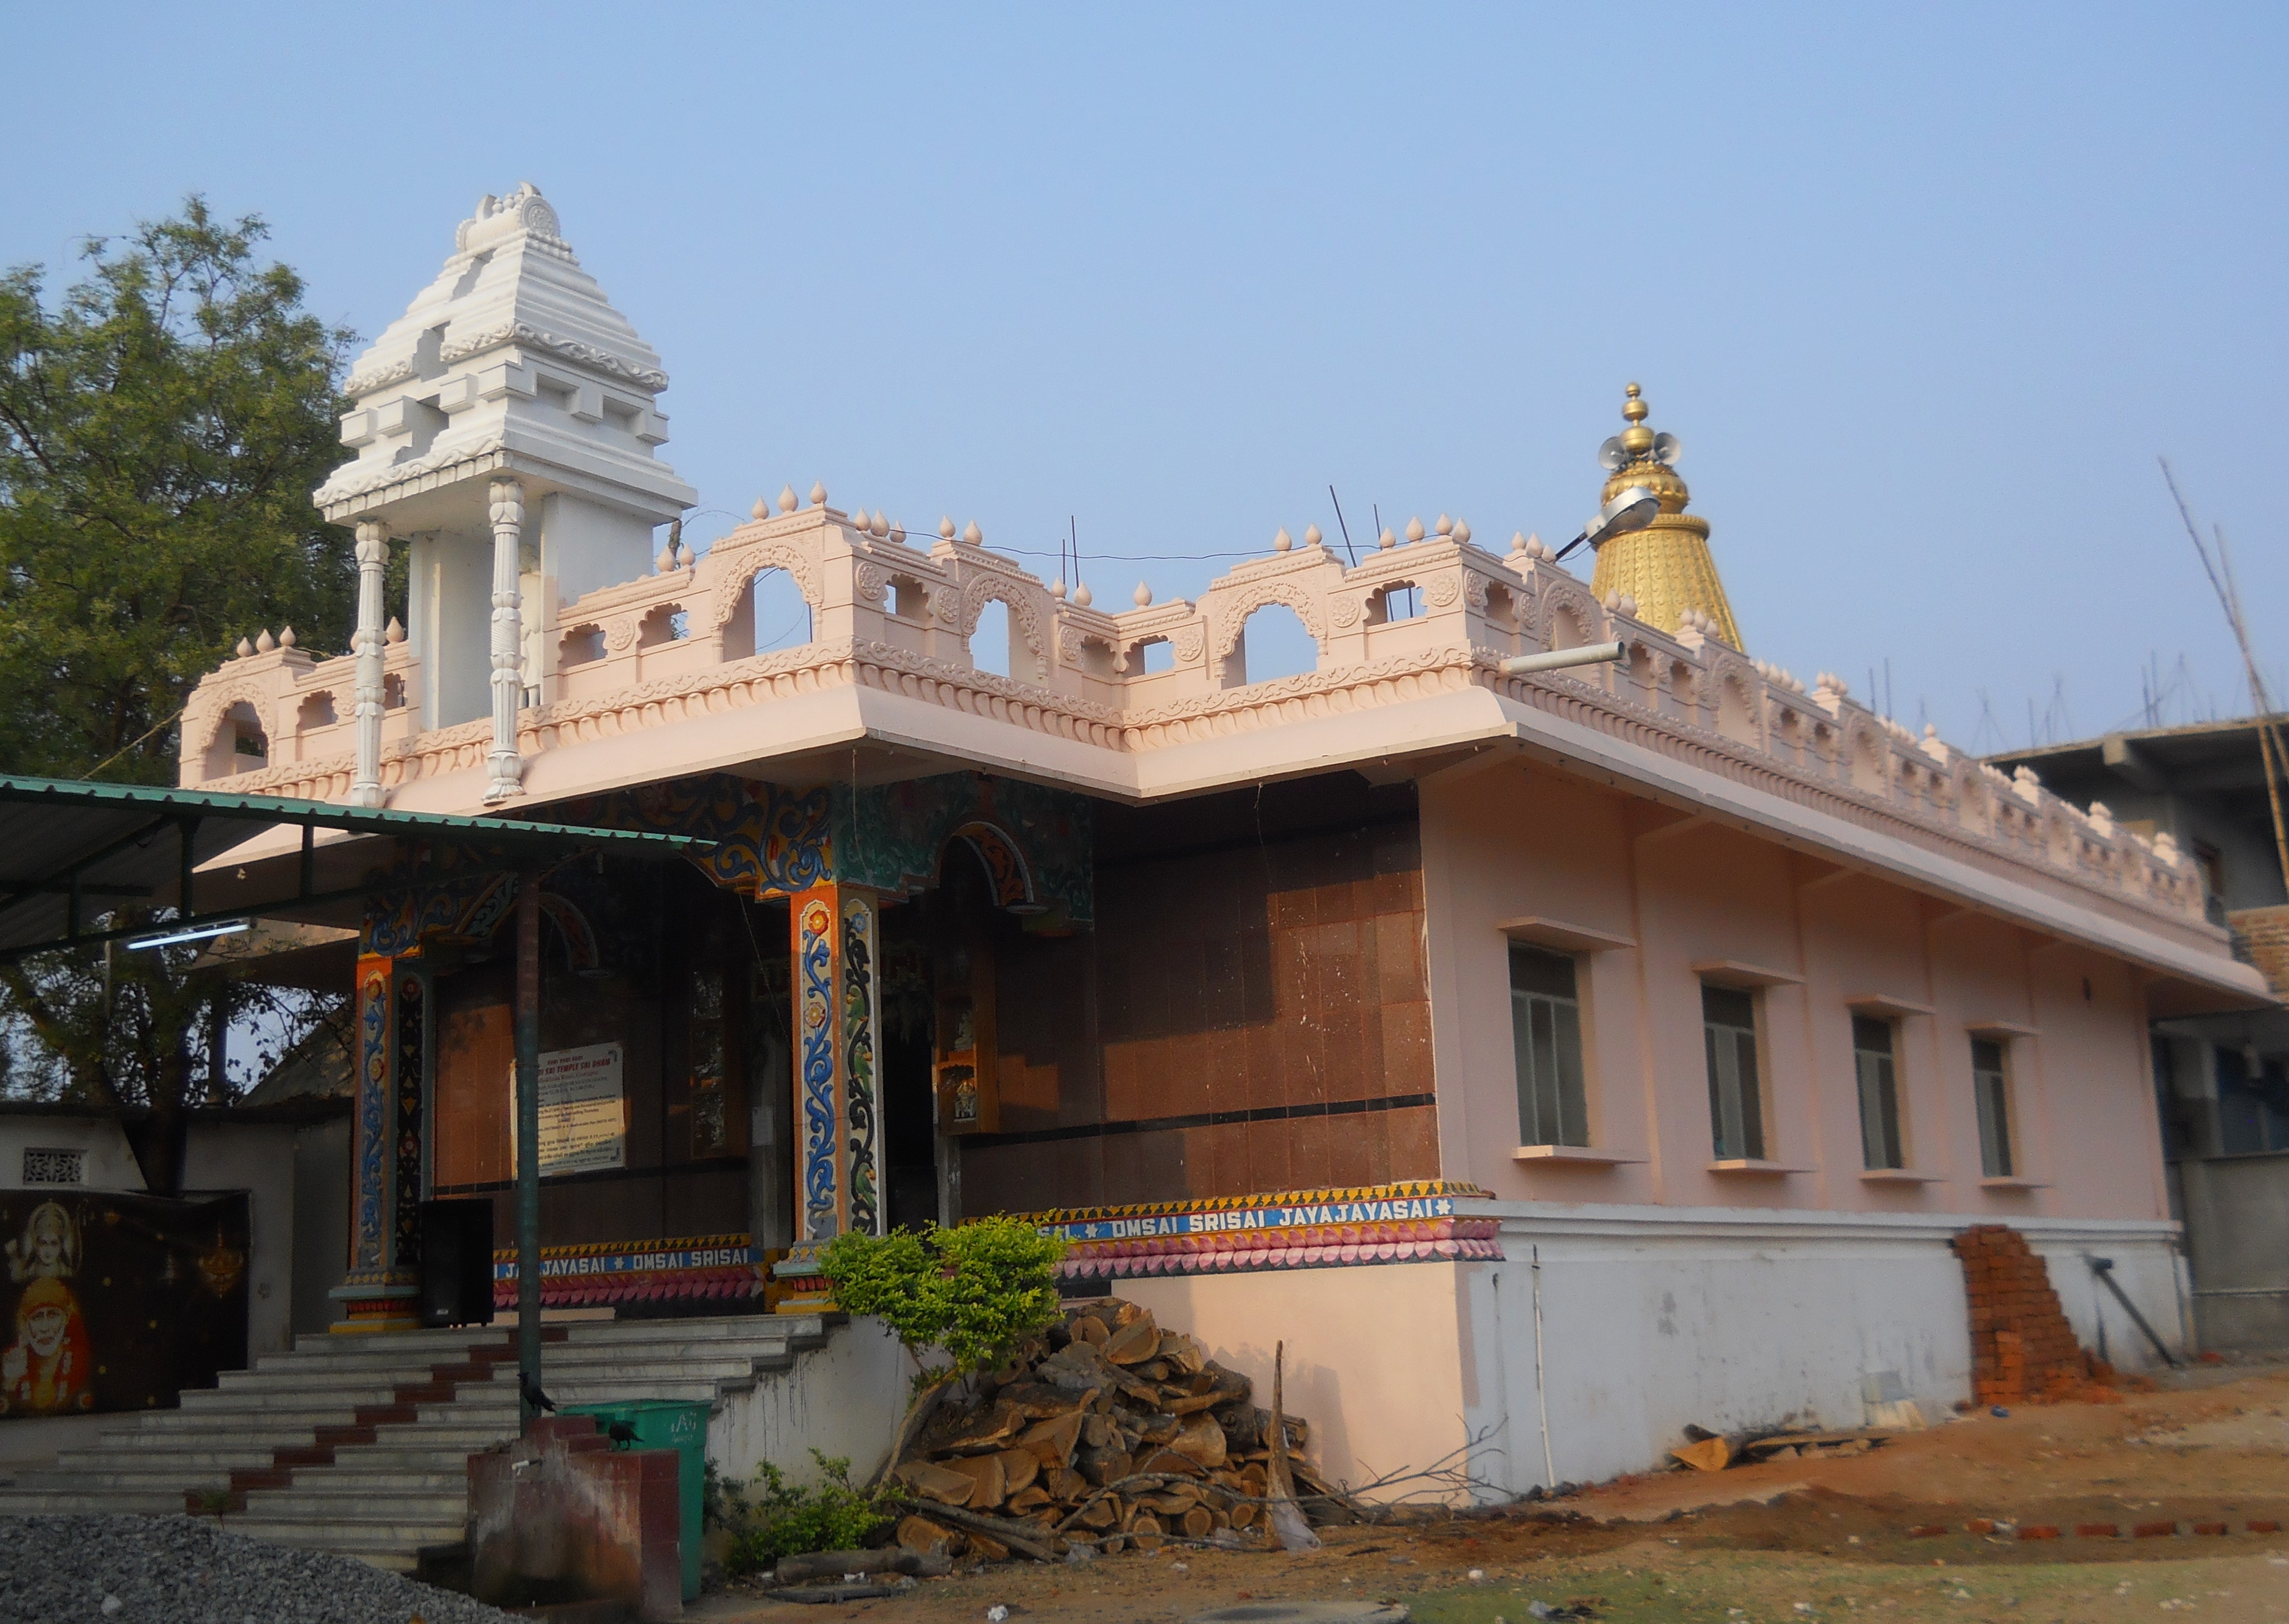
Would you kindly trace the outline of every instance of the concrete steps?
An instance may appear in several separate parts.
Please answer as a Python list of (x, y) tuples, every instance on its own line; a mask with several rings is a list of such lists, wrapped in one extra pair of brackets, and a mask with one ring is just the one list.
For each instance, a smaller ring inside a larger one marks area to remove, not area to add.
[[(519, 1426), (514, 1336), (499, 1328), (302, 1337), (291, 1352), (264, 1356), (251, 1370), (225, 1373), (215, 1389), (185, 1393), (179, 1409), (148, 1413), (59, 1456), (56, 1465), (0, 1482), (0, 1515), (64, 1510), (218, 1514), (231, 1530), (284, 1545), (347, 1554), (395, 1571), (411, 1571), (419, 1547), (460, 1539), (466, 1515), (467, 1457), (514, 1437)], [(709, 1319), (585, 1323), (552, 1328), (543, 1351), (542, 1387), (560, 1406), (654, 1398), (706, 1402), (753, 1389), (825, 1340), (825, 1325), (806, 1317), (739, 1316)]]

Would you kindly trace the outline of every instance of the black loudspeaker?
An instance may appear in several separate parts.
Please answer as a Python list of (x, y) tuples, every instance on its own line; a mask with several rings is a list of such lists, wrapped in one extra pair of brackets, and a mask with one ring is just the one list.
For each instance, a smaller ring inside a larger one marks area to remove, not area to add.
[(489, 1323), (493, 1317), (493, 1203), (488, 1199), (432, 1199), (420, 1204), (421, 1263), (419, 1302), (421, 1325), (431, 1327)]

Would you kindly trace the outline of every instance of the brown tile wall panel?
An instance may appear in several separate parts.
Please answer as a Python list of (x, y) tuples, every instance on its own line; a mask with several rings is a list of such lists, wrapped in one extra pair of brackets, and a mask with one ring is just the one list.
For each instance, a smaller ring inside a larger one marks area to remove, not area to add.
[[(1096, 930), (1064, 939), (1029, 936), (1005, 919), (995, 948), (1003, 1081), (1001, 1134), (963, 1149), (963, 1209), (969, 1213), (1240, 1194), (1437, 1174), (1432, 1108), (1383, 1104), (1432, 1093), (1418, 843), (1410, 800), (1342, 777), (1267, 789), (1259, 808), (1251, 793), (1153, 809), (1108, 809), (1099, 834)], [(1331, 1106), (1336, 1115), (1288, 1115), (1288, 1111)]]
[(433, 1049), (436, 1075), (433, 1090), (432, 1178), (435, 1185), (455, 1186), (490, 1182), (513, 1177), (510, 1155), (511, 1078), (514, 1063), (514, 1023), (511, 1005), (501, 1000), (438, 1010)]
[(1391, 1111), (1386, 1116), (1390, 1158), (1388, 1177), (1392, 1180), (1418, 1180), (1437, 1178), (1440, 1175), (1435, 1107), (1424, 1107)]

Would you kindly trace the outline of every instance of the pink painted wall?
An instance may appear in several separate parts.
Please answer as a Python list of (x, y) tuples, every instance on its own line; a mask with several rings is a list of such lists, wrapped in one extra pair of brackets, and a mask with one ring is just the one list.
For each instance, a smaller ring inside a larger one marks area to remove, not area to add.
[[(1513, 760), (1427, 780), (1421, 788), (1424, 880), (1443, 1170), (1506, 1199), (1963, 1214), (1980, 1219), (2166, 1216), (2139, 971), (2126, 964), (1541, 765)], [(1519, 1139), (1504, 926), (1537, 917), (1628, 943), (1577, 957), (1592, 1145), (1638, 1159), (1607, 1166), (1513, 1159)], [(1797, 1171), (1751, 1174), (1713, 1171), (1697, 967), (1723, 961), (1735, 977), (1767, 979), (1759, 995), (1767, 1160)], [(1850, 1035), (1854, 1004), (1892, 1010), (1906, 1169), (1926, 1182), (1865, 1179)], [(2016, 1174), (2039, 1189), (1983, 1184), (1971, 1068), (1971, 1030), (1991, 1023), (2033, 1029), (2006, 1039), (2013, 1079)]]

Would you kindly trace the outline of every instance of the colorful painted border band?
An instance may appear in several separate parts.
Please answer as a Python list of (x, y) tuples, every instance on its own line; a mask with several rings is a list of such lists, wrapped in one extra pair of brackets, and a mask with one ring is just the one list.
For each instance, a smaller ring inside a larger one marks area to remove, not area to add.
[[(765, 1278), (764, 1255), (753, 1246), (749, 1236), (737, 1234), (640, 1242), (599, 1243), (542, 1249), (541, 1261), (543, 1305), (550, 1308), (645, 1301), (747, 1299), (762, 1295)], [(514, 1251), (496, 1250), (493, 1260), (494, 1299), (504, 1308), (514, 1302), (518, 1269)]]
[(1046, 1210), (1023, 1215), (1041, 1226), (1110, 1219), (1189, 1213), (1221, 1212), (1279, 1205), (1296, 1206), (1348, 1201), (1415, 1199), (1440, 1197), (1464, 1199), (1491, 1199), (1489, 1191), (1469, 1182), (1443, 1181), (1408, 1181), (1373, 1186), (1336, 1187), (1283, 1192), (1258, 1192), (1240, 1196), (1192, 1198), (1160, 1203), (1089, 1206)]

